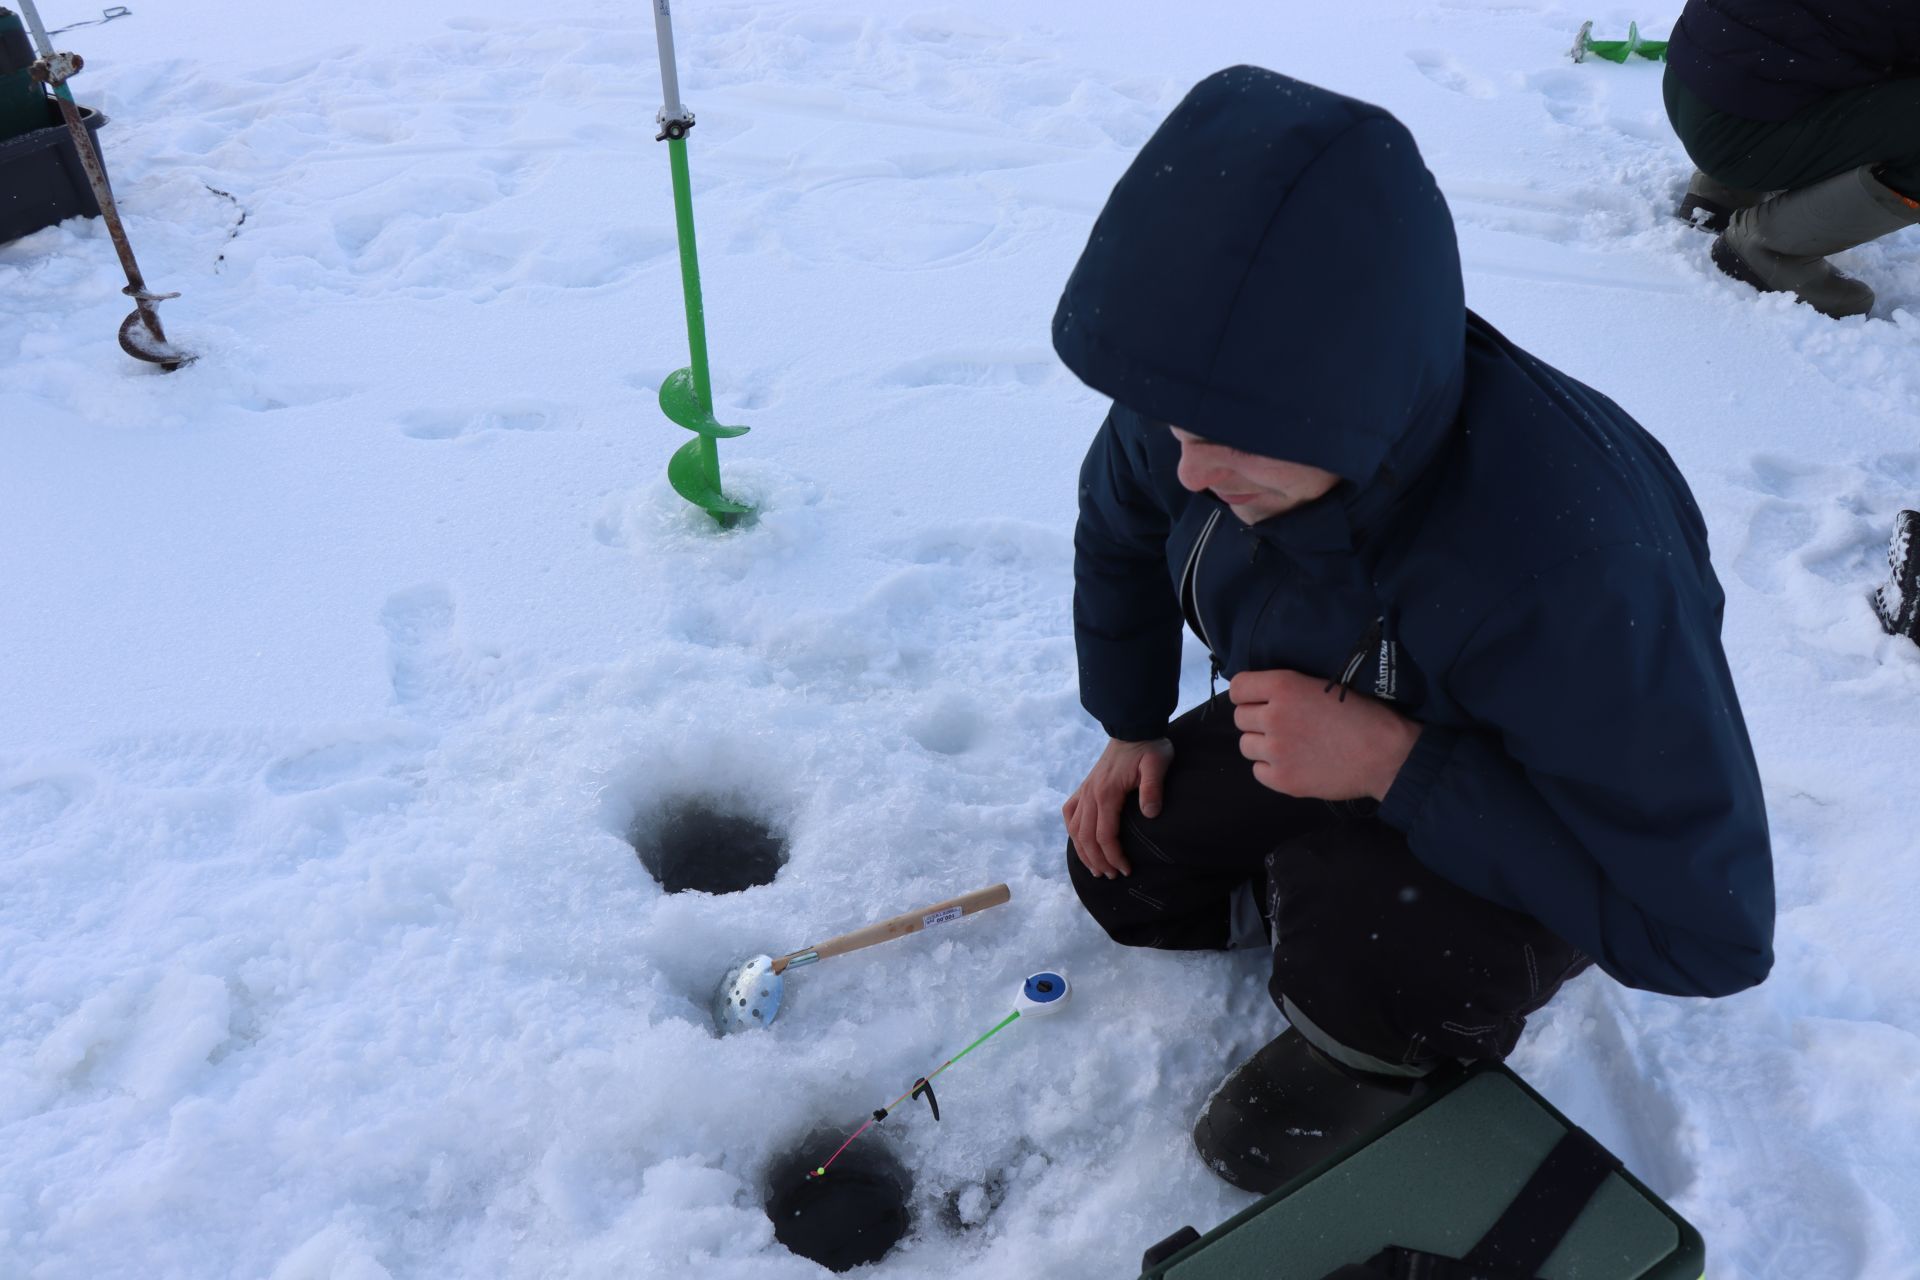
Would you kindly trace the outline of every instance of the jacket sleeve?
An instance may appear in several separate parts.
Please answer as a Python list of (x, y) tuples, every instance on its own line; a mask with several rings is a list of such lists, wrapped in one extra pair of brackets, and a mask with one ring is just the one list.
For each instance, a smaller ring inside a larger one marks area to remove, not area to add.
[(1113, 738), (1136, 741), (1162, 737), (1177, 703), (1183, 618), (1165, 562), (1170, 521), (1136, 471), (1145, 461), (1130, 454), (1115, 413), (1110, 413), (1088, 452), (1081, 468), (1075, 546), (1073, 617), (1082, 704)]
[(1593, 551), (1543, 578), (1484, 618), (1446, 677), (1447, 690), (1485, 730), (1462, 732), (1427, 726), (1381, 807), (1381, 818), (1407, 833), (1413, 854), (1439, 874), (1484, 898), (1533, 915), (1628, 986), (1676, 995), (1723, 996), (1759, 983), (1771, 969), (1774, 902), (1771, 853), (1759, 777), (1720, 642), (1717, 585), (1711, 609), (1700, 598), (1701, 586), (1678, 580), (1664, 551), (1637, 546)]

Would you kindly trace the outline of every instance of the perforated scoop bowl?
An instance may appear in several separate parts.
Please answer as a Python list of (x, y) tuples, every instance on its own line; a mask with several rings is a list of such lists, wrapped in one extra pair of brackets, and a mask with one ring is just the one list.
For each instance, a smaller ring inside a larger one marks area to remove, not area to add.
[(1005, 903), (1011, 895), (1006, 884), (997, 884), (856, 929), (805, 949), (780, 956), (757, 955), (738, 961), (729, 968), (712, 997), (711, 1011), (715, 1027), (721, 1036), (752, 1028), (765, 1028), (778, 1016), (786, 971), (911, 934)]
[(776, 1018), (780, 1008), (784, 983), (783, 977), (774, 970), (774, 958), (766, 955), (758, 955), (738, 961), (729, 968), (712, 997), (711, 1012), (716, 1030), (723, 1036), (745, 1029), (764, 1028)]

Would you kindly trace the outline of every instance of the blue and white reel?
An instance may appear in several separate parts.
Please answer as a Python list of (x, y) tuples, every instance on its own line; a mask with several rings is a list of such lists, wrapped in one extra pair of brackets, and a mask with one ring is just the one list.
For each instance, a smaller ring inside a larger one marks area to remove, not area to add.
[(1067, 1002), (1071, 991), (1070, 982), (1058, 972), (1043, 971), (1031, 975), (1025, 980), (1016, 1001), (1016, 1008), (1024, 1017), (1057, 1013)]

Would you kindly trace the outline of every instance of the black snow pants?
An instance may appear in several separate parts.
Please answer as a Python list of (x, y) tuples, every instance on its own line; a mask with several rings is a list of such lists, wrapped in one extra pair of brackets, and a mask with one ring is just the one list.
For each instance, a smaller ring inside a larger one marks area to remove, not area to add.
[(1417, 1075), (1445, 1060), (1502, 1059), (1513, 1049), (1529, 1015), (1591, 961), (1534, 919), (1472, 895), (1429, 870), (1410, 853), (1404, 835), (1375, 818), (1371, 801), (1335, 803), (1289, 797), (1260, 785), (1239, 750), (1232, 705), (1224, 694), (1181, 716), (1168, 730), (1175, 749), (1158, 818), (1146, 819), (1130, 796), (1121, 823), (1121, 841), (1133, 873), (1110, 880), (1089, 873), (1069, 845), (1067, 861), (1073, 885), (1089, 913), (1121, 944), (1169, 949), (1214, 949), (1271, 939), (1271, 995), (1307, 1038), (1357, 1068)]
[(1897, 78), (1834, 94), (1807, 107), (1785, 121), (1754, 121), (1717, 110), (1698, 98), (1669, 68), (1664, 77), (1665, 104), (1674, 130), (1697, 168), (1727, 186), (1760, 192), (1801, 188), (1864, 165), (1871, 165), (1885, 184), (1909, 198), (1920, 198), (1920, 77)]

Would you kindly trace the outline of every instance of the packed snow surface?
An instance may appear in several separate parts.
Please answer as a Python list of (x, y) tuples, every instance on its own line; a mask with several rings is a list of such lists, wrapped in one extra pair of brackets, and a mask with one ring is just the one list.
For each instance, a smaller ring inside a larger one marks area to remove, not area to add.
[[(1248, 1203), (1192, 1157), (1187, 1126), (1224, 1069), (1279, 1030), (1258, 957), (1125, 951), (1082, 915), (1065, 880), (1059, 807), (1103, 742), (1078, 707), (1068, 609), (1076, 466), (1103, 407), (1051, 357), (1047, 325), (1060, 287), (1114, 178), (1190, 84), (1223, 65), (1251, 61), (1384, 104), (1410, 124), (1459, 222), (1471, 304), (1523, 345), (1612, 395), (1667, 443), (1703, 502), (1728, 596), (1727, 643), (1767, 785), (1779, 876), (1779, 967), (1763, 988), (1715, 1003), (1641, 995), (1589, 973), (1537, 1018), (1513, 1064), (1703, 1230), (1716, 1278), (1920, 1276), (1920, 853), (1913, 845), (1920, 650), (1880, 633), (1868, 604), (1895, 512), (1920, 500), (1920, 268), (1911, 231), (1841, 259), (1880, 291), (1873, 318), (1837, 323), (1725, 280), (1670, 212), (1689, 168), (1661, 113), (1658, 65), (1570, 62), (1573, 31), (1665, 33), (1680, 3), (1581, 9), (1553, 0), (1352, 0), (1339, 4), (683, 2), (676, 15), (720, 418), (754, 428), (721, 448), (727, 483), (764, 514), (724, 534), (667, 488), (665, 461), (685, 438), (654, 401), (687, 349), (650, 8), (605, 0), (294, 6), (199, 0), (72, 32), (135, 246), (173, 337), (202, 359), (172, 376), (124, 358), (112, 338), (128, 303), (103, 226), (75, 220), (0, 248), (0, 1276), (65, 1279), (823, 1275), (776, 1244), (762, 1205), (766, 1169), (816, 1126), (845, 1131), (1007, 1013), (1027, 972), (1058, 967), (1076, 988), (1062, 1017), (1017, 1022), (941, 1078), (939, 1125), (915, 1104), (881, 1135), (914, 1174), (914, 1231), (871, 1275), (1116, 1277), (1180, 1224), (1211, 1227)], [(770, 1031), (716, 1039), (705, 1002), (726, 966), (1001, 880), (1010, 905), (795, 974)], [(746, 815), (788, 841), (773, 883), (730, 894), (664, 893), (628, 839), (690, 799)], [(52, 25), (96, 15), (76, 0), (46, 0)], [(1190, 643), (1187, 695), (1207, 685)]]

